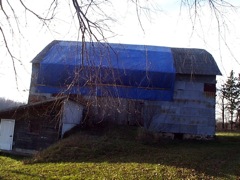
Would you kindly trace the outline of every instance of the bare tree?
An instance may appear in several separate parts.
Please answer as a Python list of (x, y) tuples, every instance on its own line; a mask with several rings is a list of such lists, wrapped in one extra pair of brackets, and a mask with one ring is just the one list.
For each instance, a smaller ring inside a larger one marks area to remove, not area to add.
[(211, 17), (213, 20), (217, 25), (216, 33), (218, 37), (218, 48), (220, 53), (221, 61), (223, 61), (221, 53), (223, 48), (227, 49), (231, 57), (235, 60), (238, 65), (240, 63), (239, 62), (236, 57), (236, 55), (235, 55), (230, 47), (230, 43), (228, 43), (226, 35), (229, 30), (229, 29), (228, 25), (231, 24), (231, 20), (228, 17), (228, 13), (231, 12), (235, 12), (237, 11), (239, 7), (232, 4), (230, 0), (200, 0), (182, 0), (181, 3), (181, 8), (186, 7), (188, 8), (189, 16), (190, 19), (192, 23), (192, 33), (196, 33), (196, 24), (200, 24), (201, 27), (203, 23), (202, 18), (204, 14), (203, 10), (205, 6), (211, 14)]
[(217, 103), (217, 107), (215, 108), (219, 109), (219, 112), (218, 113), (221, 118), (222, 122), (221, 125), (222, 123), (222, 130), (226, 129), (225, 128), (226, 120), (225, 118), (226, 114), (225, 110), (226, 106), (225, 94), (223, 90), (223, 84), (220, 89), (217, 92), (217, 98), (218, 96)]
[[(17, 8), (22, 9), (25, 13), (25, 17), (31, 16), (35, 17), (35, 21), (39, 21), (45, 27), (49, 28), (50, 32), (55, 30), (50, 28), (50, 24), (57, 20), (59, 20), (58, 15), (63, 11), (58, 9), (62, 1), (56, 0), (49, 1), (44, 11), (40, 13), (28, 0), (19, 0), (18, 2), (6, 0), (0, 0), (0, 14), (2, 14), (0, 25), (0, 33), (6, 49), (11, 58), (15, 74), (17, 75), (17, 72), (15, 64), (16, 61), (21, 61), (21, 59), (17, 58), (14, 54), (7, 35), (9, 31), (13, 34), (17, 33), (22, 34), (22, 28)], [(69, 4), (68, 9), (72, 14), (72, 19), (76, 20), (78, 24), (78, 28), (77, 32), (80, 40), (84, 43), (86, 41), (99, 41), (97, 42), (107, 41), (106, 32), (116, 33), (111, 31), (111, 27), (109, 26), (109, 22), (117, 21), (109, 13), (104, 11), (102, 7), (108, 5), (109, 7), (116, 2), (110, 0), (68, 0), (67, 3)], [(196, 22), (201, 22), (202, 15), (201, 12), (204, 6), (208, 5), (218, 25), (219, 39), (224, 39), (224, 35), (220, 33), (222, 28), (226, 27), (226, 19), (225, 15), (226, 9), (230, 9), (234, 10), (236, 7), (227, 1), (221, 0), (181, 0), (180, 8), (187, 7), (189, 11), (189, 17), (192, 22), (192, 28), (194, 31)], [(151, 2), (140, 0), (128, 0), (128, 2), (134, 5), (136, 10), (136, 19), (139, 23), (140, 28), (144, 31), (144, 26), (141, 20), (142, 15), (148, 15), (155, 6)]]

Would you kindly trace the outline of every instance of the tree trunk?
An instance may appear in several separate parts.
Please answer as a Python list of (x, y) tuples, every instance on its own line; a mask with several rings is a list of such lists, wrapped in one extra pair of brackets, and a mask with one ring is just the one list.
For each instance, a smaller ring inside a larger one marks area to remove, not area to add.
[(225, 117), (224, 106), (224, 98), (222, 98), (222, 129), (225, 129), (225, 121), (224, 123), (225, 120), (224, 115)]

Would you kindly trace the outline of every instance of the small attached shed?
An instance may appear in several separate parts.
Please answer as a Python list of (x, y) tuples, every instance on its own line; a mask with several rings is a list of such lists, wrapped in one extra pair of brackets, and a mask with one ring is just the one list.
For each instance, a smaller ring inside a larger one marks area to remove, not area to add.
[(92, 108), (92, 114), (109, 120), (119, 124), (141, 125), (151, 131), (184, 135), (196, 135), (213, 136), (215, 133), (215, 107), (216, 85), (216, 75), (221, 75), (217, 65), (211, 54), (202, 49), (173, 48), (156, 46), (113, 44), (87, 42), (53, 41), (41, 52), (32, 60), (32, 79), (30, 87), (29, 102), (37, 101), (61, 94), (68, 95), (72, 97), (80, 97), (86, 100), (91, 100)]
[(83, 107), (77, 103), (69, 99), (64, 97), (60, 98), (53, 98), (43, 101), (29, 104), (6, 110), (0, 112), (0, 150), (28, 151), (30, 150), (37, 151), (45, 148), (49, 146), (57, 141), (62, 137), (64, 133), (80, 123), (82, 118)]

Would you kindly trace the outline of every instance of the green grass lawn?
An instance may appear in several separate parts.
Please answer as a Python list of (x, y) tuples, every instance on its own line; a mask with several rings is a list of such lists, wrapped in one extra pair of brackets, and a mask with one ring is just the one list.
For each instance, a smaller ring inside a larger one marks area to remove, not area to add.
[(99, 131), (84, 131), (62, 140), (49, 148), (30, 158), (16, 156), (0, 153), (0, 179), (240, 179), (240, 133), (235, 132), (229, 133), (217, 133), (216, 140), (207, 141), (179, 140), (154, 139), (152, 135), (145, 135), (137, 128), (126, 128), (120, 127), (109, 130)]

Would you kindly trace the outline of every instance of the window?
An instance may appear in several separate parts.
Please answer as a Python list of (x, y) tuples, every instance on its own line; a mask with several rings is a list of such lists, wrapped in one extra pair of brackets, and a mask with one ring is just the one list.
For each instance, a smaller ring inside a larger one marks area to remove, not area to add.
[(204, 84), (204, 92), (207, 97), (215, 97), (216, 95), (216, 85), (215, 84), (205, 83)]
[(216, 85), (215, 84), (205, 83), (204, 86), (204, 92), (212, 92), (216, 93)]

